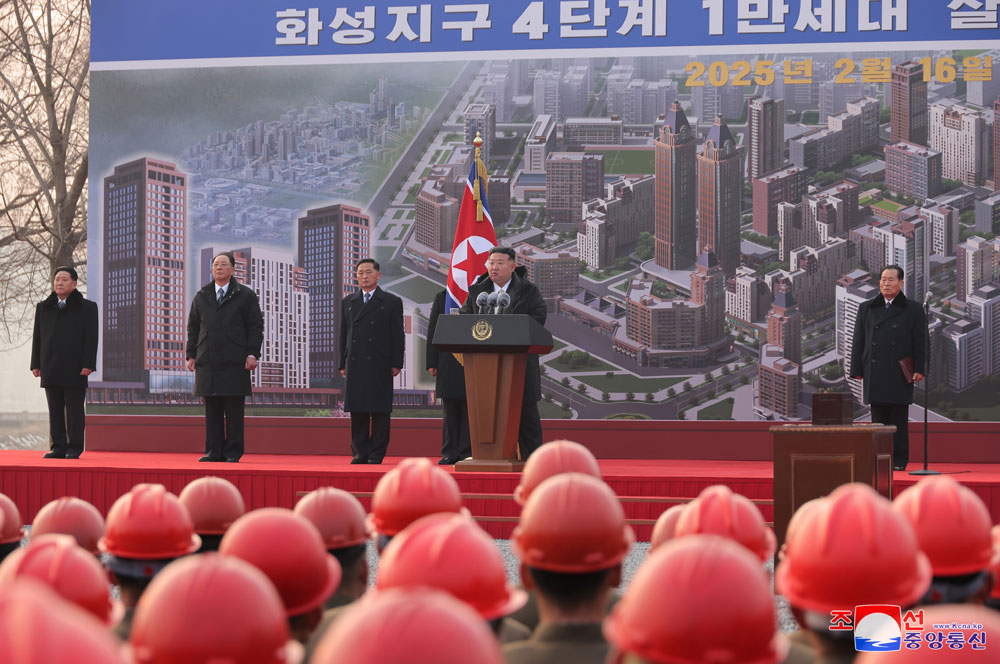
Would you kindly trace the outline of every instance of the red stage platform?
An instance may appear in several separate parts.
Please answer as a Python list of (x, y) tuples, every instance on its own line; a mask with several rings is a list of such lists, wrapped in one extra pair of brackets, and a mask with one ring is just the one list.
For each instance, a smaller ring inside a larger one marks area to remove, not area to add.
[[(0, 491), (14, 500), (28, 524), (43, 504), (62, 495), (78, 496), (92, 503), (105, 514), (116, 498), (140, 482), (159, 482), (177, 494), (189, 482), (203, 475), (218, 475), (231, 481), (240, 489), (250, 509), (268, 506), (293, 507), (300, 495), (320, 486), (335, 486), (357, 494), (367, 509), (375, 484), (401, 457), (387, 457), (383, 466), (351, 466), (350, 457), (249, 454), (238, 464), (199, 464), (197, 454), (101, 452), (89, 451), (79, 460), (43, 460), (41, 451), (4, 451), (0, 453)], [(648, 541), (655, 518), (670, 505), (689, 500), (710, 484), (724, 484), (757, 502), (767, 521), (773, 520), (773, 496), (772, 465), (770, 461), (600, 459), (603, 477), (622, 499), (628, 517), (641, 541)], [(495, 537), (508, 538), (521, 511), (511, 497), (520, 477), (517, 473), (462, 473), (455, 474), (470, 513)], [(994, 523), (1000, 521), (1000, 464), (947, 464), (934, 464), (934, 468), (951, 474), (978, 493), (990, 508)], [(914, 483), (917, 478), (898, 472), (893, 477), (896, 492)]]

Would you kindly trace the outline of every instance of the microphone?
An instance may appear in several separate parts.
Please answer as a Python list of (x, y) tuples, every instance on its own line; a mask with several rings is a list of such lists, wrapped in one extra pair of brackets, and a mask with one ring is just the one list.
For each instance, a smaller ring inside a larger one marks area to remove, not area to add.
[(505, 313), (506, 308), (511, 304), (511, 298), (506, 292), (502, 291), (498, 293), (497, 302), (497, 307), (495, 313), (498, 314)]
[(490, 295), (484, 291), (478, 294), (476, 301), (477, 311), (478, 314), (484, 314), (484, 309), (487, 305), (487, 301)]
[(495, 292), (489, 294), (487, 301), (487, 309), (485, 313), (492, 313), (496, 307), (498, 296), (499, 295)]
[(923, 302), (923, 306), (925, 310), (929, 307), (930, 302), (932, 298), (932, 293), (931, 291), (927, 291), (924, 298)]

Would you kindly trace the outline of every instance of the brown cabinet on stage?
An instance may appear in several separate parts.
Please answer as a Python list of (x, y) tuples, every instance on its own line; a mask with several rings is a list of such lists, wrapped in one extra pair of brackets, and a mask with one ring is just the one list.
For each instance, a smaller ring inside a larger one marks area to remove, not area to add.
[(873, 424), (835, 425), (787, 424), (770, 428), (773, 438), (774, 512), (774, 529), (779, 548), (784, 541), (788, 522), (795, 510), (807, 501), (824, 496), (842, 484), (857, 482), (868, 484), (885, 497), (892, 499), (892, 459), (894, 426)]
[(440, 315), (432, 342), (439, 351), (455, 353), (464, 366), (470, 434), (473, 458), (456, 464), (456, 471), (519, 471), (524, 465), (517, 458), (517, 441), (528, 354), (544, 354), (551, 351), (553, 343), (551, 334), (538, 322), (525, 314), (477, 315)]

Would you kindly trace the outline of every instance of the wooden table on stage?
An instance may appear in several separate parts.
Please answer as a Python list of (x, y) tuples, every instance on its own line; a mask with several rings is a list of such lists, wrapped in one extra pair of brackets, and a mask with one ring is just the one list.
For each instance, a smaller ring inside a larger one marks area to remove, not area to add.
[(774, 513), (774, 529), (779, 549), (783, 543), (789, 519), (797, 508), (807, 501), (826, 495), (839, 486), (847, 483), (858, 482), (868, 484), (886, 498), (892, 498), (892, 459), (894, 426), (873, 424), (833, 425), (788, 424), (769, 428), (773, 437)]

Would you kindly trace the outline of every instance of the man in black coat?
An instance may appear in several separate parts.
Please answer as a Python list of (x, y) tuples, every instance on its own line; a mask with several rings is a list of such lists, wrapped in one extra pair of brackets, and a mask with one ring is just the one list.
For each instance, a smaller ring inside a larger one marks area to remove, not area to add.
[[(883, 269), (880, 278), (880, 294), (860, 305), (855, 323), (851, 355), (850, 374), (854, 379), (863, 379), (864, 402), (871, 405), (872, 422), (895, 425), (893, 466), (895, 470), (905, 470), (909, 455), (908, 432), (908, 409), (913, 400), (913, 384), (923, 380), (926, 360), (927, 319), (920, 303), (908, 300), (902, 291), (904, 276), (902, 268), (892, 264)], [(906, 358), (912, 358), (913, 382), (908, 381), (899, 363)]]
[(443, 289), (435, 296), (430, 314), (426, 348), (426, 369), (436, 378), (435, 389), (437, 397), (441, 398), (443, 406), (442, 457), (439, 461), (439, 465), (453, 465), (459, 461), (471, 456), (471, 445), (466, 398), (464, 368), (450, 352), (439, 352), (432, 344), (438, 318), (444, 311), (447, 294)]
[[(487, 267), (488, 272), (473, 284), (461, 309), (461, 313), (476, 313), (475, 305), (479, 294), (505, 291), (510, 298), (510, 304), (504, 313), (529, 315), (544, 326), (547, 314), (544, 300), (538, 288), (525, 277), (526, 268), (516, 265), (516, 255), (513, 249), (506, 247), (494, 247), (490, 251)], [(542, 398), (538, 355), (528, 355), (525, 373), (525, 383), (518, 438), (521, 459), (526, 460), (530, 454), (542, 444), (542, 429), (537, 402)]]
[(74, 267), (58, 267), (54, 275), (52, 292), (46, 299), (36, 305), (30, 366), (33, 376), (41, 378), (41, 387), (45, 389), (49, 412), (50, 434), (50, 450), (44, 457), (78, 459), (84, 449), (85, 427), (85, 398), (89, 374), (96, 370), (99, 325), (97, 304), (84, 298), (77, 288), (78, 275)]
[(346, 379), (343, 410), (351, 413), (352, 445), (353, 464), (380, 464), (386, 453), (389, 442), (390, 425), (393, 397), (393, 379), (402, 369), (404, 358), (404, 336), (402, 302), (400, 298), (378, 287), (379, 265), (374, 259), (368, 258), (359, 261), (355, 269), (360, 289), (342, 300), (340, 327), (340, 372)]
[(215, 256), (211, 265), (213, 281), (205, 286), (195, 295), (189, 316), (186, 352), (188, 371), (195, 371), (195, 394), (203, 397), (206, 411), (206, 450), (201, 462), (238, 462), (244, 453), (244, 421), (245, 399), (251, 392), (251, 373), (257, 366), (263, 343), (263, 318), (257, 294), (234, 278), (235, 260), (233, 254), (226, 252)]

